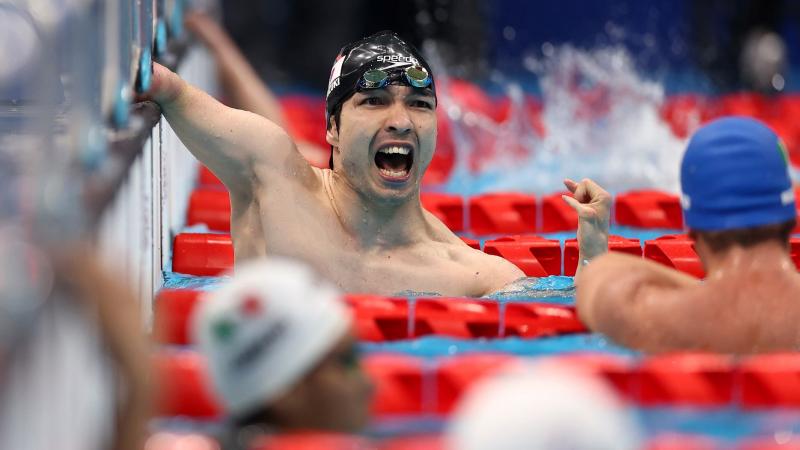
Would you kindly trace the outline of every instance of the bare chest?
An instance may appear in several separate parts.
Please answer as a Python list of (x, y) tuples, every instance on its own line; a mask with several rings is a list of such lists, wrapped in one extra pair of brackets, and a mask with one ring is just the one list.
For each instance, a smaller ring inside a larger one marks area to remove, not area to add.
[(487, 272), (481, 268), (480, 259), (471, 256), (473, 249), (440, 242), (417, 243), (412, 246), (385, 250), (366, 250), (347, 233), (329, 202), (319, 196), (291, 194), (277, 195), (273, 192), (268, 198), (248, 206), (238, 221), (235, 215), (232, 219), (232, 228), (241, 232), (234, 234), (237, 261), (264, 255), (280, 255), (305, 261), (313, 266), (322, 275), (335, 283), (347, 292), (358, 292), (388, 295), (410, 291), (455, 296), (479, 296), (487, 291)]
[(434, 294), (449, 296), (480, 296), (486, 291), (485, 280), (480, 269), (465, 263), (454, 257), (446, 251), (440, 251), (403, 249), (375, 252), (363, 252), (343, 247), (332, 250), (321, 269), (328, 277), (348, 292), (364, 292), (388, 295), (401, 293)]

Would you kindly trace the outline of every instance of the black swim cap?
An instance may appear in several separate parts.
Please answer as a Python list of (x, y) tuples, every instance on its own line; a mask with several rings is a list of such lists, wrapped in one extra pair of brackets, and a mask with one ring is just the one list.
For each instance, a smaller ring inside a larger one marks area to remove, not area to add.
[(347, 45), (342, 48), (336, 58), (330, 75), (326, 98), (326, 127), (335, 108), (356, 92), (358, 82), (364, 73), (370, 70), (379, 69), (390, 71), (402, 70), (414, 66), (422, 66), (431, 77), (431, 83), (429, 87), (435, 96), (435, 87), (430, 67), (419, 52), (411, 45), (405, 42), (395, 33), (387, 30), (382, 31)]

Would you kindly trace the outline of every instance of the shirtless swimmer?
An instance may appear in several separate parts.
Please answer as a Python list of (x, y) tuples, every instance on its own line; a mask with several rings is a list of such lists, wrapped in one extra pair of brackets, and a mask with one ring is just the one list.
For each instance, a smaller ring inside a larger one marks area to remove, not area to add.
[[(154, 85), (148, 97), (160, 104), (167, 120), (189, 150), (218, 176), (230, 193), (232, 209), (231, 230), (237, 262), (268, 254), (303, 259), (345, 291), (390, 294), (408, 290), (454, 296), (484, 296), (524, 276), (521, 270), (506, 260), (471, 249), (420, 205), (420, 181), (432, 158), (436, 139), (436, 91), (430, 67), (416, 50), (391, 32), (381, 32), (345, 46), (334, 63), (326, 98), (328, 123), (327, 140), (332, 147), (331, 169), (312, 168), (297, 151), (295, 144), (283, 129), (258, 115), (224, 106), (162, 66), (155, 66)], [(579, 213), (580, 260), (589, 260), (607, 250), (610, 195), (589, 179), (576, 183), (566, 179), (565, 184), (576, 196), (564, 199)]]

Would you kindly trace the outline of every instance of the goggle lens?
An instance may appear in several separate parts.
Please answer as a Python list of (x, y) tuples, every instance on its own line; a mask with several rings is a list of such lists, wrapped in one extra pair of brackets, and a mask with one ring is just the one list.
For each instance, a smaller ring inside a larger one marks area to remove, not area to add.
[(389, 75), (388, 73), (382, 70), (376, 69), (378, 70), (371, 70), (364, 73), (362, 77), (363, 87), (370, 89), (379, 88), (383, 87), (388, 83)]
[(423, 67), (419, 66), (413, 66), (415, 67), (410, 67), (405, 70), (405, 74), (406, 78), (410, 85), (420, 88), (429, 86), (431, 82), (430, 78), (427, 71)]
[[(359, 81), (359, 88), (374, 89), (385, 87), (389, 82), (391, 77), (389, 72), (379, 69), (373, 69), (364, 73)], [(414, 87), (421, 88), (428, 87), (431, 83), (431, 79), (426, 69), (421, 66), (413, 66), (406, 68), (403, 72), (403, 76), (408, 84)]]

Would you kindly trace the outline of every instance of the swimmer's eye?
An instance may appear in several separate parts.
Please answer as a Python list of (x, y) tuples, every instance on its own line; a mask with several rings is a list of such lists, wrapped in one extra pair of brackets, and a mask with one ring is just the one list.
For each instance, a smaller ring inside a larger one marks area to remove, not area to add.
[(411, 106), (416, 108), (431, 109), (431, 111), (434, 107), (432, 102), (423, 100), (414, 100), (411, 102)]
[(362, 106), (363, 105), (369, 105), (374, 106), (381, 105), (383, 104), (383, 100), (379, 97), (375, 96), (370, 96), (372, 97), (367, 97), (361, 101)]

